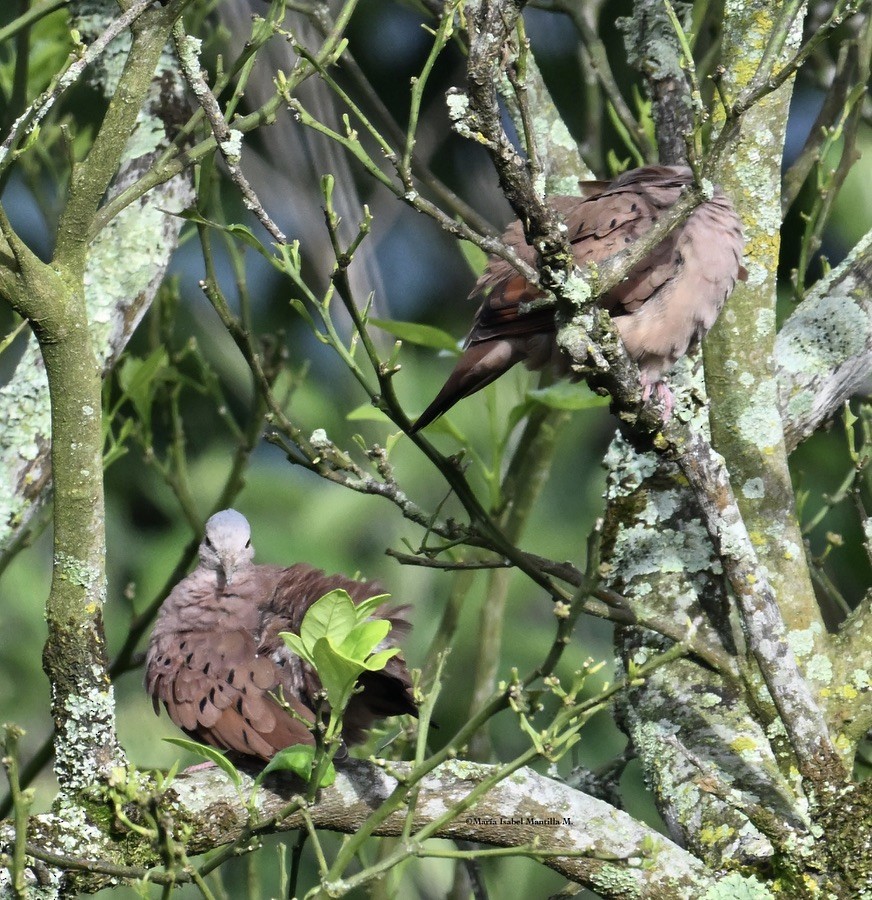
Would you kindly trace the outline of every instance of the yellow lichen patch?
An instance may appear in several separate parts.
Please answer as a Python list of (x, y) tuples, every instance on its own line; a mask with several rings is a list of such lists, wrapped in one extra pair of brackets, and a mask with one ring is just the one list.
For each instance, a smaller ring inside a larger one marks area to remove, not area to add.
[(730, 742), (731, 749), (738, 753), (753, 751), (757, 751), (757, 743), (751, 738), (747, 736), (739, 736)]
[(706, 846), (712, 846), (723, 842), (733, 836), (733, 829), (726, 825), (715, 827), (708, 826), (701, 828), (699, 836), (701, 843)]
[(753, 77), (756, 71), (759, 61), (753, 54), (749, 53), (735, 57), (732, 76), (735, 83), (739, 86), (747, 85)]
[(841, 753), (848, 753), (853, 752), (856, 748), (855, 742), (849, 738), (845, 733), (838, 733), (834, 742), (836, 750)]

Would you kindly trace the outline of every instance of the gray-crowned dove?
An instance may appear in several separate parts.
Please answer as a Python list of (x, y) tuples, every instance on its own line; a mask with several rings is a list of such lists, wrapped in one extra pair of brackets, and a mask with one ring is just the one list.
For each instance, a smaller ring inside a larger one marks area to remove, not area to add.
[[(622, 282), (599, 301), (610, 312), (628, 353), (640, 367), (645, 400), (654, 386), (668, 400), (672, 397), (661, 383), (663, 374), (706, 335), (738, 280), (748, 277), (741, 263), (744, 242), (741, 223), (729, 199), (716, 186), (712, 198), (700, 204), (683, 224), (671, 232)], [(555, 343), (556, 325), (553, 307), (520, 314), (519, 306), (543, 295), (509, 263), (492, 255), (469, 298), (483, 298), (461, 357), (439, 394), (415, 422), (413, 432), (425, 427), (461, 399), (483, 388), (520, 361), (533, 370), (551, 363), (559, 376), (568, 373), (568, 362)], [(552, 196), (546, 199), (567, 226), (567, 237), (578, 265), (603, 261), (643, 236), (694, 180), (690, 168), (682, 166), (649, 166), (628, 171), (611, 182), (581, 182), (581, 196)], [(502, 239), (525, 262), (534, 266), (537, 252), (527, 244), (520, 221), (513, 222)]]
[[(162, 703), (173, 722), (194, 739), (239, 755), (269, 760), (278, 750), (295, 744), (313, 744), (313, 735), (304, 722), (313, 722), (317, 703), (315, 695), (322, 687), (315, 671), (286, 647), (278, 632), (299, 632), (304, 614), (313, 603), (332, 590), (345, 589), (356, 604), (382, 592), (379, 585), (328, 574), (303, 563), (284, 567), (254, 564), (249, 523), (242, 514), (229, 508), (213, 515), (207, 522), (196, 569), (175, 586), (162, 605), (150, 639), (146, 662), (146, 688), (158, 713)], [(364, 673), (357, 683), (362, 690), (352, 697), (343, 719), (343, 739), (350, 744), (362, 742), (374, 719), (401, 714), (416, 714), (409, 673), (401, 656), (394, 656), (382, 671)], [(380, 606), (374, 616), (391, 621), (392, 629), (380, 648), (391, 646), (412, 627), (403, 617), (405, 609)], [(280, 688), (284, 699), (304, 721), (291, 717), (274, 698)]]

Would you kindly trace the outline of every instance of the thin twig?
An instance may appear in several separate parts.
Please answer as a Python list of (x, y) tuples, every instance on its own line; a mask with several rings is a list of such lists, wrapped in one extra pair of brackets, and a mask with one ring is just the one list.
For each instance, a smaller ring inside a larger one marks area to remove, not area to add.
[(32, 792), (22, 790), (19, 774), (18, 742), (25, 732), (14, 724), (6, 724), (5, 729), (5, 736), (2, 762), (7, 774), (14, 817), (14, 838), (10, 870), (12, 892), (15, 897), (25, 899), (28, 893), (25, 875), (25, 860), (29, 809), (33, 800)]
[(240, 191), (246, 206), (257, 218), (272, 237), (280, 244), (287, 243), (287, 238), (267, 212), (250, 183), (242, 171), (240, 163), (242, 133), (231, 129), (225, 119), (217, 99), (208, 86), (199, 62), (198, 53), (200, 41), (187, 36), (181, 19), (174, 24), (172, 35), (183, 74), (210, 124), (220, 153), (227, 167), (230, 178)]
[(153, 0), (134, 0), (131, 6), (105, 28), (97, 39), (75, 60), (69, 66), (51, 87), (38, 98), (16, 121), (0, 147), (0, 172), (8, 166), (11, 161), (10, 151), (23, 139), (32, 133), (62, 94), (80, 78), (86, 67), (104, 52), (107, 46), (132, 24), (153, 4)]

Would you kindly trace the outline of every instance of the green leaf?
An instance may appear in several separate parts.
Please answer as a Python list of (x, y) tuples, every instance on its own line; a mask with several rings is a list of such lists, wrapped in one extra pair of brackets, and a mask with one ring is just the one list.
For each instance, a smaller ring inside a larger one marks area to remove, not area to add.
[(446, 350), (458, 356), (461, 352), (457, 341), (448, 333), (435, 327), (419, 323), (369, 318), (369, 323), (403, 340), (416, 345), (441, 350)]
[(306, 613), (301, 624), (300, 635), (304, 646), (311, 654), (316, 642), (323, 637), (329, 639), (334, 646), (340, 646), (357, 622), (354, 605), (346, 590), (338, 589), (326, 594), (314, 603)]
[(312, 316), (309, 312), (303, 301), (298, 298), (291, 298), (289, 301), (290, 306), (306, 321), (318, 339), (325, 343), (327, 342), (327, 338), (318, 328)]
[(118, 372), (118, 383), (136, 408), (137, 413), (145, 404), (148, 410), (151, 406), (151, 388), (158, 373), (169, 366), (169, 358), (165, 347), (159, 347), (143, 359), (133, 356), (125, 357)]
[(126, 356), (119, 370), (118, 379), (121, 389), (131, 402), (139, 418), (147, 428), (150, 428), (151, 408), (154, 388), (158, 373), (168, 367), (168, 355), (165, 347), (160, 347), (144, 359)]
[(438, 434), (443, 434), (448, 435), (455, 439), (461, 445), (468, 446), (469, 442), (465, 435), (452, 421), (448, 416), (444, 415), (426, 426), (426, 433), (431, 436)]
[(378, 652), (369, 657), (364, 663), (365, 668), (370, 671), (379, 671), (385, 668), (388, 661), (400, 652), (400, 648), (392, 647)]
[(310, 778), (315, 750), (313, 745), (300, 744), (288, 747), (275, 754), (256, 779), (256, 783), (260, 784), (265, 776), (275, 771), (292, 771), (305, 780)]
[[(292, 771), (307, 782), (311, 777), (316, 749), (311, 745), (301, 744), (285, 748), (277, 753), (255, 779), (255, 787), (259, 786), (268, 774), (278, 771)], [(333, 761), (329, 762), (318, 787), (327, 787), (335, 782), (336, 772)]]
[(584, 383), (574, 383), (567, 381), (559, 381), (546, 388), (529, 390), (526, 395), (529, 399), (554, 409), (563, 410), (577, 410), (601, 407), (608, 405), (610, 399), (594, 394)]
[(472, 273), (477, 276), (481, 275), (484, 271), (487, 263), (488, 255), (478, 246), (466, 240), (458, 241), (459, 248)]
[(236, 787), (240, 789), (242, 782), (241, 775), (231, 761), (220, 751), (213, 747), (190, 740), (179, 738), (164, 738), (165, 741), (212, 762), (226, 773)]
[(263, 769), (256, 779), (256, 784), (260, 784), (268, 774), (279, 771), (289, 771), (293, 772), (305, 780), (310, 779), (315, 752), (314, 746), (302, 744), (288, 747), (278, 752)]
[(191, 208), (179, 212), (175, 214), (178, 217), (190, 222), (219, 229), (223, 228), (220, 224), (212, 220), (206, 218), (195, 209)]
[(535, 403), (528, 395), (526, 398), (511, 408), (506, 419), (507, 424), (504, 432), (506, 436), (510, 435), (519, 422), (530, 413)]
[(351, 659), (364, 662), (387, 635), (391, 628), (390, 623), (382, 618), (362, 623), (356, 626), (337, 649), (342, 654)]
[(394, 448), (401, 438), (405, 436), (405, 432), (399, 431), (389, 434), (385, 442), (385, 449), (386, 455), (389, 459)]
[(387, 593), (374, 595), (360, 602), (355, 605), (355, 611), (358, 622), (364, 621), (372, 615), (391, 595)]
[(336, 779), (336, 772), (335, 767), (332, 761), (330, 761), (319, 783), (319, 787), (327, 787), (333, 784)]
[(298, 240), (294, 240), (291, 244), (281, 245), (279, 249), (280, 256), (285, 267), (292, 273), (299, 274), (301, 267), (301, 259)]
[(350, 697), (359, 676), (365, 669), (364, 665), (341, 655), (330, 643), (327, 638), (320, 638), (315, 643), (312, 653), (317, 670), (325, 690), (332, 710), (337, 715), (343, 711)]
[(383, 411), (376, 408), (370, 403), (364, 403), (345, 415), (348, 421), (374, 421), (392, 424), (391, 420)]
[(251, 229), (246, 226), (239, 224), (232, 224), (226, 227), (226, 231), (234, 235), (239, 237), (242, 241), (250, 246), (267, 259), (272, 261), (273, 255), (269, 250), (255, 235)]
[(279, 635), (289, 649), (299, 657), (314, 665), (310, 652), (303, 642), (299, 635), (289, 632), (280, 632)]
[(538, 731), (532, 727), (526, 715), (519, 713), (519, 722), (522, 728), (527, 734), (536, 750), (540, 755), (544, 755), (545, 750), (542, 737)]

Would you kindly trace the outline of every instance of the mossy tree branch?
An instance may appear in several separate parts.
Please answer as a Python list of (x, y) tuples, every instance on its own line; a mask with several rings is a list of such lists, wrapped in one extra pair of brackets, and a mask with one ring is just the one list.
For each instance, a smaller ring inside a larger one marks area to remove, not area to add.
[[(606, 803), (562, 785), (525, 767), (492, 789), (461, 817), (445, 824), (434, 836), (480, 842), (536, 858), (576, 883), (590, 887), (605, 898), (697, 897), (721, 884), (739, 889), (754, 882), (735, 875), (722, 878), (708, 873), (696, 858), (663, 836)], [(284, 832), (304, 827), (307, 817), (314, 827), (354, 834), (399, 787), (398, 780), (409, 775), (410, 764), (392, 763), (390, 773), (365, 761), (349, 760), (337, 766), (337, 783), (320, 791), (318, 802), (308, 810), (288, 815), (274, 828)], [(185, 849), (188, 857), (235, 840), (249, 824), (237, 791), (218, 770), (177, 778), (159, 802), (177, 823), (187, 823), (191, 836)], [(446, 762), (421, 781), (413, 827), (425, 828), (430, 818), (424, 809), (456, 806), (498, 767), (465, 762)], [(126, 852), (116, 861), (76, 860), (76, 889), (89, 893), (101, 889), (112, 877), (137, 878), (162, 861), (158, 854), (130, 832), (125, 838), (129, 846), (139, 845), (135, 853)], [(302, 786), (270, 779), (258, 798), (258, 815), (265, 819), (286, 808)], [(374, 835), (402, 835), (407, 811), (400, 807), (376, 826)], [(64, 865), (66, 855), (49, 841), (31, 848), (53, 865)], [(408, 848), (413, 856), (429, 856), (428, 845), (413, 842)], [(38, 836), (46, 830), (37, 816), (31, 822), (31, 835)], [(140, 867), (132, 868), (121, 860), (136, 856)], [(250, 793), (251, 780), (244, 776), (242, 794)], [(159, 870), (150, 877), (157, 883), (165, 882)], [(346, 881), (338, 881), (333, 886), (344, 894)]]
[[(737, 288), (725, 315), (720, 318), (706, 344), (707, 383), (717, 415), (712, 416), (713, 445), (728, 459), (740, 509), (750, 531), (757, 536), (758, 553), (769, 574), (788, 629), (809, 633), (813, 654), (827, 652), (828, 644), (808, 572), (791, 488), (774, 365), (776, 281), (779, 245), (777, 225), (781, 218), (780, 191), (780, 162), (792, 85), (789, 81), (747, 111), (735, 152), (725, 159), (721, 179), (728, 194), (735, 197), (745, 225), (748, 283)], [(729, 94), (741, 94), (756, 82), (744, 80), (770, 48), (770, 29), (782, 6), (771, 3), (764, 14), (745, 8), (725, 18), (723, 85)], [(801, 42), (801, 21), (795, 21), (785, 36), (784, 50), (776, 57), (780, 68)], [(738, 382), (734, 373), (740, 371), (742, 382)]]
[(43, 662), (53, 688), (52, 710), (57, 732), (57, 772), (64, 792), (74, 792), (92, 783), (96, 773), (106, 774), (123, 759), (114, 731), (114, 709), (106, 666), (102, 614), (105, 597), (105, 528), (102, 477), (101, 367), (93, 341), (85, 292), (85, 273), (89, 258), (88, 229), (111, 179), (116, 173), (150, 87), (172, 21), (185, 4), (178, 0), (165, 8), (143, 12), (135, 25), (133, 42), (112, 99), (91, 150), (74, 173), (51, 264), (43, 264), (17, 237), (4, 215), (0, 223), (8, 252), (7, 265), (0, 275), (0, 287), (11, 306), (30, 323), (38, 340), (47, 378), (51, 404), (52, 469), (54, 474), (54, 561), (52, 583), (46, 607), (49, 631)]

